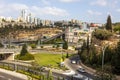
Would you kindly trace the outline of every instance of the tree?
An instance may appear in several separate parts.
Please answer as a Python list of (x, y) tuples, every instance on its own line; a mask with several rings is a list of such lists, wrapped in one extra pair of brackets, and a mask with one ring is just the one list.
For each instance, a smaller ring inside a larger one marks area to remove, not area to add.
[(4, 47), (5, 46), (1, 43), (0, 42), (0, 47)]
[(67, 51), (66, 58), (70, 57), (69, 56), (68, 52)]
[(112, 32), (112, 24), (111, 17), (112, 16), (108, 15), (106, 26), (106, 30), (108, 30)]
[(89, 54), (89, 34), (87, 37), (86, 47), (88, 51)]
[(31, 48), (34, 49), (36, 48), (36, 44), (31, 44)]
[(111, 63), (112, 55), (112, 50), (109, 46), (105, 49), (104, 60), (105, 58), (104, 63), (106, 64), (107, 63)]
[(58, 43), (56, 46), (57, 50), (60, 46)]
[(119, 33), (120, 35), (120, 24), (116, 26), (114, 26), (114, 31)]
[(47, 76), (47, 80), (53, 80), (52, 71), (50, 69)]
[(61, 80), (60, 79), (59, 75), (57, 80)]
[(119, 74), (120, 74), (120, 40), (117, 44), (117, 47), (116, 47), (114, 55), (113, 54), (111, 65), (112, 63), (112, 69), (114, 73)]
[(20, 56), (23, 56), (27, 54), (28, 53), (27, 49), (27, 45), (25, 43), (22, 47), (22, 49), (20, 53)]
[(64, 49), (68, 50), (66, 49), (68, 49), (68, 45), (67, 41), (64, 41), (63, 48)]
[(84, 39), (83, 44), (81, 48), (81, 50), (85, 50), (87, 46), (86, 42), (85, 41)]
[(106, 30), (97, 29), (97, 30), (93, 32), (93, 36), (94, 36), (98, 39), (102, 40), (106, 40), (110, 38), (112, 35), (112, 33)]
[(97, 52), (95, 46), (92, 44), (90, 47), (90, 52), (88, 58), (90, 63), (89, 64), (93, 65), (97, 64), (98, 59), (97, 56)]
[(62, 27), (62, 22), (58, 22), (60, 21), (56, 22), (55, 21), (54, 25), (60, 27)]

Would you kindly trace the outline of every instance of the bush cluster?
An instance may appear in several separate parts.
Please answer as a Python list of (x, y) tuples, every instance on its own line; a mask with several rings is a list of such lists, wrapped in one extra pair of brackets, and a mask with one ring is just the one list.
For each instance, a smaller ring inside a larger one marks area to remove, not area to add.
[(19, 56), (21, 55), (19, 53), (16, 58), (20, 60), (34, 60), (34, 56), (32, 54), (28, 53), (23, 56)]
[(94, 36), (98, 39), (102, 40), (106, 40), (110, 38), (112, 35), (112, 33), (106, 30), (102, 30), (98, 29), (97, 30), (93, 32), (93, 36)]

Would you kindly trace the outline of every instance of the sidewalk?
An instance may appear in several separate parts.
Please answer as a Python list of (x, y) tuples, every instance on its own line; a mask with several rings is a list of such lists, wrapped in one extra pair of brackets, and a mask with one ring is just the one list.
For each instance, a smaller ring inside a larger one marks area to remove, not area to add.
[(24, 80), (28, 80), (28, 77), (26, 75), (15, 72), (16, 71), (11, 71), (3, 69), (0, 68), (0, 72), (2, 72), (16, 77), (21, 78)]

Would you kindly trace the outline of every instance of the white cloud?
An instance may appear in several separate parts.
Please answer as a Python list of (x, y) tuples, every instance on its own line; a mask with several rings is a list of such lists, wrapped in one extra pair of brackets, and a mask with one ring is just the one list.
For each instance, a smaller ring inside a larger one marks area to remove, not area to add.
[(92, 5), (94, 5), (105, 6), (107, 5), (107, 0), (96, 0), (96, 1), (89, 3)]
[(37, 17), (41, 17), (42, 15), (42, 17), (47, 15), (49, 18), (49, 16), (64, 17), (69, 15), (69, 13), (65, 10), (60, 8), (54, 7), (44, 7), (32, 6), (28, 6), (24, 4), (20, 4), (16, 3), (9, 4), (3, 3), (5, 4), (1, 4), (0, 7), (0, 15), (2, 16), (6, 16), (6, 17), (10, 16), (17, 17), (20, 15), (20, 11), (23, 9), (25, 9), (29, 12), (30, 12), (36, 16)]
[(114, 8), (118, 5), (119, 1), (117, 0), (96, 0), (90, 3), (92, 5), (105, 6), (112, 8)]
[(31, 9), (32, 12), (34, 12), (34, 14), (39, 15), (46, 15), (59, 16), (66, 16), (70, 14), (66, 11), (66, 10), (54, 7), (42, 7), (32, 6)]
[(70, 2), (74, 2), (79, 1), (81, 0), (59, 0), (62, 2), (69, 3)]
[(115, 10), (118, 12), (120, 12), (120, 9)]
[(2, 3), (4, 4), (0, 5), (0, 13), (4, 15), (5, 14), (13, 15), (8, 13), (16, 13), (16, 11), (19, 11), (21, 9), (28, 9), (28, 7), (26, 5), (22, 4), (6, 4)]
[(16, 3), (14, 4), (9, 4), (8, 6), (8, 10), (10, 8), (15, 10), (18, 11), (22, 9), (28, 9), (30, 8), (26, 5), (24, 4), (20, 4)]
[(57, 16), (64, 16), (69, 15), (66, 10), (54, 7), (45, 7), (44, 9), (47, 14), (49, 14)]
[(96, 11), (88, 10), (87, 12), (91, 15), (102, 15), (102, 13)]
[(47, 0), (41, 0), (44, 5), (50, 5), (51, 3)]

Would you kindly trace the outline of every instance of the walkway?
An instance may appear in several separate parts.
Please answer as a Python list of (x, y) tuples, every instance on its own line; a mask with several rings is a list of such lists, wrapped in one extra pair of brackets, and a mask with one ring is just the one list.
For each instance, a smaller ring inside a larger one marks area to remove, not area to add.
[(13, 80), (17, 79), (22, 80), (27, 80), (28, 78), (26, 75), (18, 73), (14, 71), (10, 71), (3, 69), (0, 68), (0, 74), (1, 72), (0, 77), (6, 80), (6, 78), (10, 78), (7, 80)]

